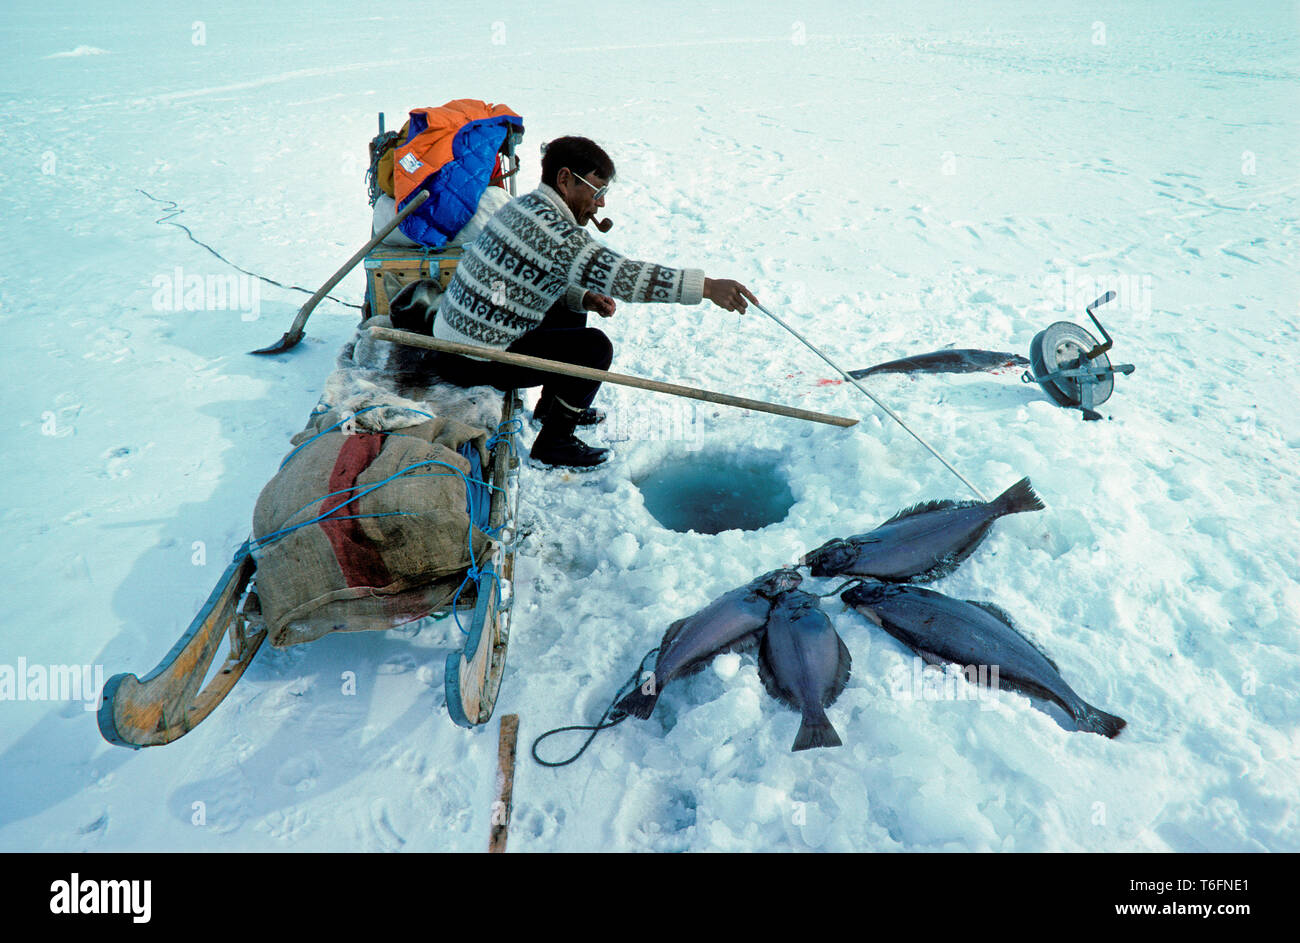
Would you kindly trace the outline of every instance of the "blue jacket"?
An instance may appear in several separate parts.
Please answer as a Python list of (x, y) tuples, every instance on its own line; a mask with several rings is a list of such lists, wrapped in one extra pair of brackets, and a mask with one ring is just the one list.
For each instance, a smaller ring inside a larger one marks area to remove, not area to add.
[(400, 230), (412, 240), (439, 249), (459, 232), (473, 215), (490, 180), (498, 153), (511, 130), (523, 131), (523, 119), (502, 105), (491, 106), (479, 101), (457, 100), (440, 107), (412, 110), (406, 141), (395, 152), (394, 182), (399, 212), (417, 192), (428, 190), (430, 198), (400, 224)]

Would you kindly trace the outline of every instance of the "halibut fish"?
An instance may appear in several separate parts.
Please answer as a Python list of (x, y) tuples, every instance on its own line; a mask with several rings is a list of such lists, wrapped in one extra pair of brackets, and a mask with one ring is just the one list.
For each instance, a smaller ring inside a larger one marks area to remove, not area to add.
[[(958, 600), (921, 587), (870, 583), (849, 588), (840, 597), (845, 603), (875, 623), (931, 664), (953, 663), (962, 668), (986, 666), (997, 669), (997, 684), (1057, 703), (1081, 729), (1113, 738), (1126, 726), (1126, 721), (1086, 703), (1063, 679), (1056, 663), (1016, 630), (1009, 615), (993, 604)], [(966, 677), (988, 677), (988, 673), (966, 671)]]
[(810, 567), (812, 577), (851, 575), (891, 582), (929, 582), (951, 573), (985, 538), (994, 521), (1003, 515), (1043, 509), (1043, 505), (1026, 477), (1010, 487), (1000, 496), (989, 502), (941, 500), (923, 503), (901, 511), (870, 532), (845, 538), (836, 538), (805, 555), (802, 562)]
[(791, 591), (780, 597), (772, 608), (759, 655), (759, 677), (768, 693), (783, 704), (801, 713), (801, 725), (792, 746), (792, 752), (843, 744), (824, 710), (842, 694), (850, 677), (851, 655), (820, 606), (818, 597), (802, 591)]

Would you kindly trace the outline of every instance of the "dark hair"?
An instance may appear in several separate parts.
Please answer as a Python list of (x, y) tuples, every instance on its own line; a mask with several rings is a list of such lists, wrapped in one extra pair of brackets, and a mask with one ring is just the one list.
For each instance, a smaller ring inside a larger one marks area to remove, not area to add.
[(559, 170), (566, 167), (575, 175), (584, 176), (594, 171), (603, 179), (612, 180), (615, 174), (614, 164), (606, 152), (593, 141), (585, 137), (565, 136), (552, 141), (543, 147), (541, 182), (555, 188)]

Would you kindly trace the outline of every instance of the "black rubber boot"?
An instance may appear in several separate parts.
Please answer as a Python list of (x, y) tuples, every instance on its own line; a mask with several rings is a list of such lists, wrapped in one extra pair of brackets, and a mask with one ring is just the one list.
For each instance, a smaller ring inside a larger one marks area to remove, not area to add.
[(610, 450), (588, 446), (573, 434), (582, 411), (571, 408), (561, 400), (552, 399), (548, 412), (543, 416), (543, 425), (533, 445), (529, 455), (533, 460), (546, 465), (587, 468), (602, 464), (609, 458)]
[[(575, 425), (579, 427), (588, 427), (596, 425), (604, 421), (607, 417), (606, 411), (595, 408), (589, 407), (580, 411), (575, 420)], [(533, 422), (544, 422), (554, 398), (543, 394), (539, 399), (533, 413)]]

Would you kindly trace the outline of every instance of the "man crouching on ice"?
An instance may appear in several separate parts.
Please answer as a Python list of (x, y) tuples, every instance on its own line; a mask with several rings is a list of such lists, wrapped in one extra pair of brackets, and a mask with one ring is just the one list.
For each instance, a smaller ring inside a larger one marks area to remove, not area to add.
[[(433, 332), (435, 338), (534, 356), (604, 370), (612, 364), (612, 346), (604, 331), (586, 326), (587, 310), (608, 318), (615, 313), (615, 298), (630, 302), (697, 304), (705, 297), (726, 310), (743, 312), (754, 295), (736, 280), (706, 278), (703, 271), (630, 260), (595, 241), (582, 227), (594, 219), (616, 174), (613, 162), (601, 147), (584, 137), (561, 137), (544, 147), (541, 186), (499, 210), (465, 252), (440, 302)], [(591, 467), (606, 461), (610, 450), (589, 447), (573, 434), (577, 426), (593, 425), (604, 419), (603, 412), (590, 408), (601, 383), (470, 357), (441, 353), (436, 357), (436, 369), (445, 380), (462, 385), (490, 384), (502, 390), (542, 385), (536, 413), (543, 423), (530, 455), (543, 464)]]

